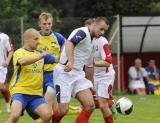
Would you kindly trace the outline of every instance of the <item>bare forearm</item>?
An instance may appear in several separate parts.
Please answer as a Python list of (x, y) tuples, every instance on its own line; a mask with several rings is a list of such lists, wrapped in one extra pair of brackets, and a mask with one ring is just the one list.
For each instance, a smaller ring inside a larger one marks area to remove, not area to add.
[(73, 53), (74, 46), (72, 42), (68, 41), (66, 42), (65, 43), (66, 55), (67, 55), (68, 61), (70, 61), (73, 65), (73, 55), (74, 51)]
[(13, 55), (14, 51), (10, 51), (8, 54), (8, 58), (7, 56), (6, 61), (8, 61), (8, 63), (9, 63)]
[(33, 56), (21, 58), (18, 60), (18, 62), (21, 66), (22, 65), (27, 65), (32, 64), (36, 62), (44, 57), (41, 53), (40, 55), (32, 57)]
[(99, 61), (95, 61), (94, 63), (95, 67), (109, 67), (110, 65), (110, 63), (103, 60)]

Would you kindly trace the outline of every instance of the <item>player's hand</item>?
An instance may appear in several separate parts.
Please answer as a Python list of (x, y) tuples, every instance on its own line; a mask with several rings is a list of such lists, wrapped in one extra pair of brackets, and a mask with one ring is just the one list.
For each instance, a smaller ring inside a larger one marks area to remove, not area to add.
[(50, 54), (49, 50), (45, 50), (47, 51), (43, 51), (41, 55), (43, 57), (44, 57), (49, 54)]
[(96, 93), (96, 88), (94, 87), (90, 89), (93, 95), (97, 94)]
[(67, 62), (67, 63), (64, 69), (65, 72), (70, 72), (73, 68), (72, 63), (71, 62)]
[(55, 57), (55, 63), (58, 63), (60, 58), (61, 57)]
[(3, 65), (4, 67), (8, 67), (9, 63), (7, 60), (6, 60)]

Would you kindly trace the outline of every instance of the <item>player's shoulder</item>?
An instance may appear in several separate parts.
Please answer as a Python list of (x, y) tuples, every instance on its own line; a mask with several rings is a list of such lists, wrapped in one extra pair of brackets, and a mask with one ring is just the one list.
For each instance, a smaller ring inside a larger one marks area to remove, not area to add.
[(17, 54), (21, 54), (25, 51), (24, 50), (23, 48), (18, 48), (20, 49), (15, 50), (14, 55), (15, 57)]
[(56, 36), (59, 37), (63, 37), (63, 35), (58, 32), (54, 31), (53, 30), (51, 34)]
[(2, 32), (0, 32), (0, 37), (3, 38), (8, 39), (10, 37), (8, 35)]
[(108, 39), (102, 36), (97, 40), (99, 40), (104, 43), (107, 44), (109, 44), (108, 40), (106, 40)]
[(81, 31), (83, 33), (88, 33), (88, 27), (80, 27), (75, 29), (71, 32), (78, 33), (76, 32)]

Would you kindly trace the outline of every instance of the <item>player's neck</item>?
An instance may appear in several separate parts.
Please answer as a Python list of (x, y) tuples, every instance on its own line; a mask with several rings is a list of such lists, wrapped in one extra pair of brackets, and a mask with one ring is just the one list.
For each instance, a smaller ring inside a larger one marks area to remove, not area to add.
[(47, 33), (46, 33), (41, 30), (40, 33), (42, 36), (48, 36), (53, 32), (51, 31)]
[(25, 44), (23, 48), (28, 51), (30, 52), (34, 52), (35, 51), (26, 45)]
[(92, 41), (94, 37), (92, 30), (90, 26), (88, 26), (88, 28), (91, 38)]

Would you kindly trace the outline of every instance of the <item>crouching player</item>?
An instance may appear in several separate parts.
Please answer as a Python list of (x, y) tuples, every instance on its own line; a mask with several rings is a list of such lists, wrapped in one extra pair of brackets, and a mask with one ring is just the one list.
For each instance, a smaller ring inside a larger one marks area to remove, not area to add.
[(9, 117), (7, 123), (16, 123), (21, 115), (26, 108), (27, 113), (34, 119), (36, 119), (40, 117), (42, 119), (43, 123), (49, 123), (51, 119), (52, 113), (52, 111), (48, 104), (46, 103), (44, 98), (42, 95), (43, 87), (42, 89), (43, 79), (43, 68), (44, 64), (49, 64), (57, 61), (57, 59), (53, 56), (49, 55), (49, 51), (45, 51), (41, 53), (35, 49), (38, 47), (36, 46), (40, 44), (40, 40), (39, 39), (40, 35), (35, 29), (31, 28), (25, 31), (23, 36), (24, 40), (24, 46), (16, 51), (15, 52), (13, 56), (14, 72), (14, 73), (11, 80), (9, 88), (11, 96), (11, 112)]

